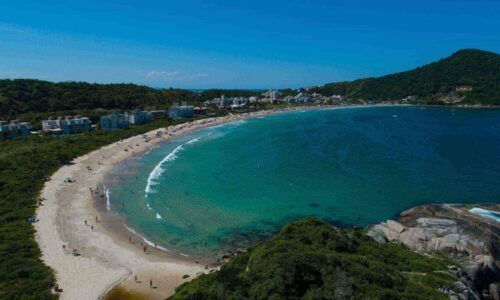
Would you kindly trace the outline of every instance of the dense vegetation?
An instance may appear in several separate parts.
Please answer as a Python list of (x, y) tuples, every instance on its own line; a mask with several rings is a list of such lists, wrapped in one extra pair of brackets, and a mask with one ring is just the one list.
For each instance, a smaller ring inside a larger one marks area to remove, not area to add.
[(112, 109), (118, 109), (129, 110), (135, 108), (164, 109), (176, 102), (185, 101), (193, 103), (199, 101), (199, 95), (190, 91), (178, 89), (167, 89), (159, 90), (148, 87), (131, 84), (91, 84), (83, 82), (67, 82), (55, 83), (39, 80), (20, 79), (16, 80), (0, 80), (0, 117), (8, 119), (15, 118), (20, 114), (34, 112), (51, 112), (71, 110)]
[(29, 217), (34, 215), (36, 207), (36, 199), (46, 180), (59, 168), (75, 158), (105, 145), (121, 139), (140, 134), (156, 128), (170, 125), (175, 121), (163, 120), (158, 120), (152, 123), (127, 130), (109, 132), (97, 131), (85, 134), (65, 137), (35, 136), (14, 139), (7, 142), (0, 142), (0, 299), (47, 299), (55, 297), (49, 292), (54, 283), (53, 271), (43, 264), (40, 258), (40, 251), (34, 237), (34, 228), (26, 221)]
[(451, 262), (444, 256), (440, 258), (421, 255), (391, 243), (380, 245), (365, 235), (361, 229), (338, 229), (328, 224), (313, 218), (309, 218), (288, 225), (270, 240), (245, 253), (239, 255), (222, 267), (220, 271), (202, 276), (180, 286), (170, 299), (448, 299), (448, 296), (438, 291), (439, 286), (453, 282), (456, 278), (447, 271), (447, 267)]
[(9, 119), (17, 118), (29, 122), (33, 116), (48, 116), (57, 112), (65, 112), (70, 113), (79, 112), (87, 115), (94, 110), (99, 109), (104, 112), (108, 110), (129, 110), (134, 108), (151, 109), (164, 109), (177, 102), (185, 102), (199, 104), (203, 101), (213, 99), (225, 95), (229, 97), (247, 97), (260, 95), (262, 91), (252, 90), (237, 90), (215, 89), (205, 90), (198, 93), (180, 89), (154, 89), (149, 87), (132, 84), (91, 84), (83, 82), (66, 82), (54, 83), (46, 81), (26, 79), (19, 79), (15, 80), (0, 80), (0, 118)]
[(454, 91), (457, 86), (468, 85), (473, 87), (472, 91), (464, 93), (464, 103), (475, 103), (500, 105), (500, 54), (478, 50), (467, 49), (459, 51), (448, 57), (433, 63), (408, 71), (376, 78), (370, 78), (347, 82), (332, 83), (313, 89), (313, 91), (326, 95), (341, 94), (352, 100), (364, 99), (377, 102), (391, 100), (399, 100), (411, 95), (417, 95), (422, 103), (439, 103), (440, 98)]

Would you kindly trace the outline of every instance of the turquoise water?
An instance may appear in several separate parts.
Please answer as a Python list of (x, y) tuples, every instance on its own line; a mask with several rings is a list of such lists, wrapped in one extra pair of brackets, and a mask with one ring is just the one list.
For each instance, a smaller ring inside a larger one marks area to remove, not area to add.
[(403, 107), (373, 107), (369, 108), (352, 108), (288, 113), (250, 119), (194, 132), (166, 144), (120, 167), (110, 181), (111, 209), (125, 216), (127, 225), (166, 248), (192, 255), (211, 255), (236, 246), (245, 246), (265, 237), (289, 221), (306, 216), (314, 215), (328, 221), (347, 226), (364, 226), (396, 217), (401, 211), (420, 204), (435, 203), (457, 203), (500, 202), (500, 110)]

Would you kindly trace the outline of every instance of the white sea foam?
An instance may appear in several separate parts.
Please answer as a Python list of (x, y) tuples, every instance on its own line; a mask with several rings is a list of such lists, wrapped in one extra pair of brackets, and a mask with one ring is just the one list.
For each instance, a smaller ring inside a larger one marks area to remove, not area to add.
[(187, 142), (186, 144), (192, 144), (197, 142), (201, 139), (199, 137), (197, 138), (195, 138)]
[(107, 211), (110, 211), (111, 210), (110, 205), (110, 193), (109, 189), (105, 186), (104, 185), (106, 200), (106, 207)]
[(158, 213), (156, 213), (156, 218), (158, 219), (162, 219), (162, 216)]
[(484, 217), (492, 219), (498, 222), (500, 222), (500, 212), (496, 211), (493, 211), (480, 208), (473, 208), (468, 211), (470, 212)]
[[(155, 247), (155, 243), (152, 242), (148, 240), (142, 236), (140, 235), (133, 229), (124, 224), (125, 228), (132, 233), (136, 235), (137, 235), (142, 238), (144, 242), (150, 246)], [(161, 246), (157, 245), (156, 244), (156, 248), (159, 249), (166, 251), (170, 251), (170, 250)]]
[[(184, 144), (182, 145), (177, 146), (173, 151), (166, 155), (158, 165), (156, 165), (152, 172), (150, 174), (147, 181), (147, 185), (145, 189), (146, 196), (146, 198), (149, 193), (152, 193), (156, 192), (151, 187), (157, 184), (156, 179), (160, 177), (163, 173), (166, 170), (161, 166), (166, 162), (175, 160), (177, 158), (177, 154), (184, 149), (183, 145), (190, 145), (200, 141), (200, 137), (198, 137), (190, 140)], [(150, 208), (149, 205), (148, 208)]]
[(163, 170), (162, 165), (166, 162), (175, 160), (177, 158), (176, 154), (182, 150), (183, 150), (183, 145), (179, 145), (171, 152), (164, 157), (160, 163), (158, 163), (150, 174), (147, 180), (147, 185), (145, 189), (146, 197), (150, 193), (154, 192), (151, 187), (157, 184), (155, 180), (165, 171)]

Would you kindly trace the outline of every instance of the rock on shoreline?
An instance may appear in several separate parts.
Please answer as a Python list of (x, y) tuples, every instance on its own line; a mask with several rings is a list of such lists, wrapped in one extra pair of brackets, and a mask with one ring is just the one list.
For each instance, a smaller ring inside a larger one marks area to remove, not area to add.
[(500, 205), (496, 204), (475, 206), (443, 204), (444, 205), (423, 205), (401, 212), (399, 222), (391, 220), (369, 227), (367, 234), (379, 242), (397, 242), (415, 251), (430, 253), (438, 251), (448, 252), (455, 256), (467, 271), (467, 276), (461, 276), (461, 281), (456, 282), (456, 286), (460, 286), (461, 293), (450, 292), (450, 298), (455, 299), (500, 299), (500, 223), (488, 218), (469, 212), (470, 208), (477, 207), (500, 212)]

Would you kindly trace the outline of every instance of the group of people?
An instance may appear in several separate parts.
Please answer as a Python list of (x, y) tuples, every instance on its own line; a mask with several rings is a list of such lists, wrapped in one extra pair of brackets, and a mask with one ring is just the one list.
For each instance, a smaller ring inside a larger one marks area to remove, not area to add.
[[(156, 288), (158, 287), (153, 287), (153, 282), (151, 278), (149, 281), (149, 284), (150, 288)], [(134, 281), (137, 283), (143, 283), (139, 281), (137, 275), (134, 276)]]

